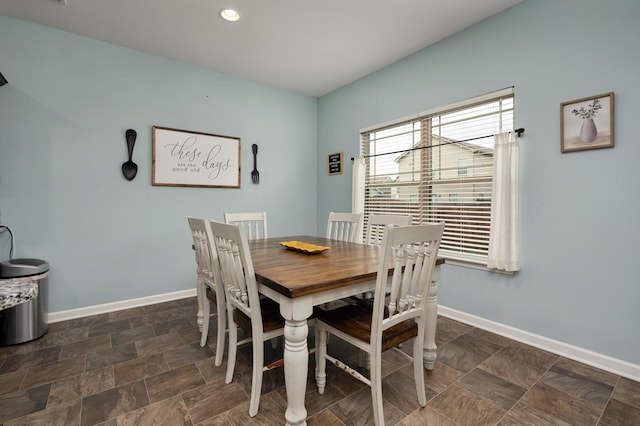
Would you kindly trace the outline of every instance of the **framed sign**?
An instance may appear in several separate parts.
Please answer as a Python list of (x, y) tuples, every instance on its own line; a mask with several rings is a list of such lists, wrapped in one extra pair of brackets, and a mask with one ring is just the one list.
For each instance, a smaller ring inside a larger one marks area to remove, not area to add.
[(240, 188), (240, 138), (196, 132), (153, 126), (152, 157), (152, 186), (178, 186)]
[(561, 152), (566, 152), (614, 147), (614, 92), (597, 95), (561, 103), (560, 111), (561, 117)]
[(342, 151), (337, 153), (333, 153), (328, 155), (328, 174), (331, 175), (342, 174), (343, 172), (342, 165), (344, 164), (342, 159), (343, 155)]

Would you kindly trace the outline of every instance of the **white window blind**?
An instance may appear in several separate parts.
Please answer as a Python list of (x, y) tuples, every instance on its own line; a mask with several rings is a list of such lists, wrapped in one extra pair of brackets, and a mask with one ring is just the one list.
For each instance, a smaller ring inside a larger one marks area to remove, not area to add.
[(368, 217), (372, 214), (411, 214), (414, 224), (445, 221), (445, 229), (440, 249), (442, 256), (486, 264), (489, 240), (493, 170), (494, 135), (514, 130), (514, 97), (512, 88), (437, 110), (433, 110), (411, 118), (361, 131), (361, 151), (365, 159), (365, 197), (364, 217), (365, 233), (368, 226)]

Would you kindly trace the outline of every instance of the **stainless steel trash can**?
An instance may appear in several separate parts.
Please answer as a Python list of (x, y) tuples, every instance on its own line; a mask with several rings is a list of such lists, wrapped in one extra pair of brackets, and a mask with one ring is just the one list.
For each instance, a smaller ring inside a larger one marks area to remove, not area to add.
[(5, 346), (27, 342), (38, 338), (45, 334), (48, 328), (47, 315), (47, 301), (49, 264), (45, 261), (40, 259), (24, 258), (19, 258), (0, 262), (0, 279), (20, 278), (22, 280), (30, 278), (38, 285), (38, 296), (22, 304), (0, 311), (0, 345)]

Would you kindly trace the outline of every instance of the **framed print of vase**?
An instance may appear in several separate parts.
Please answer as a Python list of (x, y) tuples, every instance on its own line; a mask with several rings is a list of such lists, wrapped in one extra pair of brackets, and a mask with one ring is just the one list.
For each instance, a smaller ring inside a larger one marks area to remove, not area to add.
[(609, 148), (614, 146), (614, 93), (612, 92), (561, 103), (560, 109), (561, 131), (561, 153), (602, 148)]

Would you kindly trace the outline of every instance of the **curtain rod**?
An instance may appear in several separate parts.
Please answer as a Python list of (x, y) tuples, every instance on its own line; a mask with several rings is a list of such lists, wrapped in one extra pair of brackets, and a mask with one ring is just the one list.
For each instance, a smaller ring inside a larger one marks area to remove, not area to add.
[[(420, 147), (390, 152), (365, 156), (361, 158), (369, 158), (384, 155), (403, 153), (411, 151), (424, 149), (431, 148), (453, 144), (462, 143), (485, 138), (497, 136), (493, 134), (489, 135), (462, 140), (443, 143), (435, 145), (431, 145), (424, 147)], [(518, 128), (513, 131), (520, 137), (525, 130), (524, 128)], [(354, 157), (351, 157), (351, 161), (354, 161)]]

